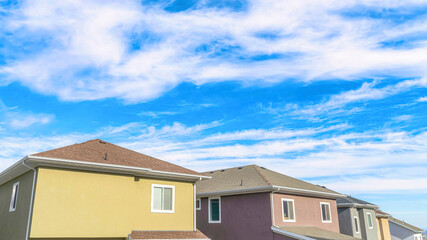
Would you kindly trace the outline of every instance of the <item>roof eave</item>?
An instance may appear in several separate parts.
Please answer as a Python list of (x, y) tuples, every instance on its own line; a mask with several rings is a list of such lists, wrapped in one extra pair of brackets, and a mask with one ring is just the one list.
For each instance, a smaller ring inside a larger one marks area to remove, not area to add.
[(413, 232), (418, 233), (423, 233), (423, 230), (416, 229), (412, 228), (409, 226), (407, 226), (393, 220), (394, 219), (389, 219), (389, 221), (393, 222), (393, 223), (405, 228)]
[(313, 238), (312, 238), (302, 235), (294, 233), (287, 231), (284, 230), (273, 226), (271, 226), (271, 230), (275, 233), (289, 237), (294, 238), (292, 239), (303, 240), (317, 240)]
[[(147, 168), (136, 167), (101, 163), (87, 162), (75, 160), (64, 159), (44, 157), (29, 155), (19, 161), (1, 173), (0, 174), (0, 185), (5, 181), (4, 177), (7, 177), (7, 174), (14, 169), (23, 167), (22, 162), (25, 161), (33, 167), (45, 166), (46, 167), (59, 167), (69, 169), (75, 169), (114, 173), (134, 175), (141, 176), (148, 176), (153, 177), (173, 179), (190, 181), (195, 182), (202, 179), (209, 179), (209, 176), (171, 172), (155, 170)], [(26, 171), (29, 169), (25, 169)]]
[(200, 197), (218, 196), (237, 195), (254, 193), (267, 192), (275, 192), (291, 194), (307, 196), (316, 197), (320, 197), (336, 199), (343, 197), (344, 195), (341, 194), (329, 193), (317, 191), (303, 189), (299, 189), (287, 187), (279, 186), (263, 186), (261, 187), (249, 188), (245, 189), (241, 189), (222, 191), (210, 192), (202, 193), (198, 193), (197, 196)]
[(337, 203), (337, 207), (340, 208), (349, 207), (360, 208), (364, 208), (375, 209), (373, 210), (379, 209), (379, 206), (370, 204), (365, 204), (349, 203)]

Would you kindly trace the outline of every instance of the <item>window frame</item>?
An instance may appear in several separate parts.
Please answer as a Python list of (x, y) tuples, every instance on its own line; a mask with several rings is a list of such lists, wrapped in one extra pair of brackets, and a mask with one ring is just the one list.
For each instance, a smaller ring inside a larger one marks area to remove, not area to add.
[[(17, 182), (13, 184), (11, 197), (9, 209), (9, 212), (15, 212), (17, 207), (18, 202), (19, 186), (19, 182)], [(16, 191), (15, 189), (16, 187)]]
[[(212, 198), (208, 198), (208, 222), (211, 223), (221, 223), (221, 197), (210, 197)], [(211, 201), (213, 200), (219, 200), (219, 219), (218, 221), (214, 220), (212, 220), (211, 211)]]
[[(175, 186), (171, 185), (152, 184), (151, 191), (151, 212), (154, 213), (174, 213), (175, 207)], [(172, 190), (172, 210), (160, 210), (154, 209), (154, 190), (157, 186), (157, 188), (161, 188), (163, 189), (162, 194), (164, 194), (164, 188), (171, 188)]]
[(355, 233), (360, 233), (360, 224), (359, 220), (357, 216), (353, 216), (355, 217), (353, 218), (357, 220), (355, 222), (353, 221), (355, 225), (354, 224), (355, 228)]
[[(321, 217), (322, 223), (332, 223), (332, 220), (331, 207), (329, 202), (320, 202)], [(323, 220), (323, 210), (322, 205), (327, 205), (329, 210), (329, 220)]]
[[(373, 227), (372, 214), (370, 213), (366, 213), (367, 217), (368, 228), (371, 229), (373, 229)], [(369, 226), (369, 223), (371, 223), (371, 226)]]
[[(281, 198), (281, 202), (282, 216), (282, 221), (285, 222), (296, 222), (296, 218), (295, 203), (294, 199)], [(284, 217), (284, 211), (283, 204), (285, 201), (288, 202), (292, 202), (293, 210), (293, 219), (287, 219), (287, 221)]]
[[(201, 210), (201, 199), (196, 199), (196, 210)], [(197, 208), (197, 203), (199, 203), (198, 207)]]

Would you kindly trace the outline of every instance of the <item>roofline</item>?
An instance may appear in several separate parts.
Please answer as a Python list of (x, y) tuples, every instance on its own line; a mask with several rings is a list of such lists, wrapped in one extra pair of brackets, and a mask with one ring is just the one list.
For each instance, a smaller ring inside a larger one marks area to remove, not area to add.
[(2, 172), (0, 174), (0, 179), (9, 172), (14, 169), (21, 166), (23, 161), (27, 161), (27, 163), (31, 163), (35, 164), (34, 167), (41, 166), (63, 167), (66, 168), (75, 168), (87, 170), (92, 170), (104, 172), (109, 172), (129, 174), (138, 174), (178, 179), (195, 181), (203, 179), (209, 179), (212, 177), (200, 175), (179, 173), (155, 170), (148, 168), (135, 167), (119, 165), (99, 163), (79, 161), (75, 160), (55, 158), (43, 157), (38, 156), (28, 155)]
[(393, 216), (391, 214), (383, 213), (385, 214), (379, 213), (376, 212), (376, 217), (385, 218), (389, 218)]
[(299, 240), (317, 240), (306, 236), (294, 233), (287, 231), (284, 230), (273, 226), (271, 226), (271, 230), (275, 233), (283, 235)]
[(329, 193), (311, 190), (293, 188), (280, 186), (276, 186), (272, 185), (274, 186), (267, 186), (251, 188), (231, 190), (224, 191), (210, 192), (197, 194), (198, 197), (218, 196), (233, 195), (247, 194), (251, 193), (266, 192), (272, 192), (272, 191), (284, 193), (289, 193), (293, 194), (310, 196), (321, 197), (332, 198), (334, 199), (341, 198), (346, 195), (341, 194)]
[(376, 210), (380, 208), (379, 206), (371, 204), (366, 204), (350, 203), (337, 203), (337, 207), (340, 208), (348, 207), (363, 208), (367, 208), (374, 209)]
[(391, 218), (389, 218), (389, 222), (390, 221), (400, 226), (412, 231), (413, 232), (418, 233), (422, 233), (424, 232), (423, 230), (419, 231), (421, 230), (416, 230), (408, 226), (402, 224), (395, 221)]

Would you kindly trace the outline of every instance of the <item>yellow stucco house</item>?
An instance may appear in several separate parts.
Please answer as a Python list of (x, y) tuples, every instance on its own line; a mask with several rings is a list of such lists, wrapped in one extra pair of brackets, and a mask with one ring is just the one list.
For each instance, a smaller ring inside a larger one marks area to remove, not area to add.
[(196, 229), (196, 194), (195, 181), (208, 177), (194, 171), (97, 139), (27, 156), (0, 174), (0, 239), (14, 240), (35, 239), (41, 240), (48, 239), (134, 239), (208, 239), (205, 235)]

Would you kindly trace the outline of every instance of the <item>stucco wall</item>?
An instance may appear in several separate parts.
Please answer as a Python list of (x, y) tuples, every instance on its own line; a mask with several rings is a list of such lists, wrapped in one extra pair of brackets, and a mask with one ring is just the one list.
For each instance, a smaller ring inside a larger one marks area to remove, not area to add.
[[(335, 200), (302, 196), (291, 195), (275, 193), (274, 196), (274, 213), (275, 225), (280, 226), (312, 226), (339, 233), (339, 223), (336, 202)], [(294, 199), (295, 213), (295, 222), (284, 222), (282, 215), (282, 198), (290, 199)], [(321, 208), (320, 203), (325, 202), (330, 203), (331, 215), (332, 223), (326, 223), (322, 222), (321, 212)]]
[[(30, 205), (32, 188), (33, 178), (33, 171), (28, 171), (28, 172), (0, 186), (0, 239), (15, 240), (21, 240), (25, 239), (26, 233), (29, 209)], [(13, 184), (19, 181), (18, 196), (16, 210), (13, 212), (9, 212)]]
[(414, 233), (411, 231), (396, 224), (390, 221), (389, 222), (391, 238), (393, 240), (414, 240)]
[[(192, 183), (141, 178), (138, 182), (131, 176), (64, 170), (41, 168), (39, 172), (35, 196), (31, 236), (33, 238), (103, 238), (126, 237), (133, 230), (193, 230), (193, 218), (194, 200)], [(175, 213), (151, 213), (151, 188), (152, 184), (170, 185), (175, 186)]]
[(379, 240), (391, 240), (389, 223), (388, 222), (388, 218), (377, 217), (376, 220), (378, 227), (378, 236)]
[(273, 239), (273, 233), (271, 230), (271, 226), (270, 193), (258, 193), (256, 194), (250, 194), (231, 196), (225, 196), (221, 197), (221, 223), (208, 223), (208, 198), (201, 198), (201, 210), (197, 210), (197, 228), (213, 240), (265, 240)]
[[(339, 217), (340, 231), (341, 233), (352, 236), (357, 238), (362, 239), (362, 230), (363, 232), (362, 222), (360, 218), (358, 210), (355, 208), (349, 208), (345, 207), (347, 208), (340, 208), (338, 209), (339, 213)], [(357, 233), (355, 224), (354, 219), (355, 216), (357, 216), (358, 220), (359, 227), (359, 231)]]
[[(375, 211), (372, 209), (359, 208), (358, 211), (360, 224), (361, 226), (362, 239), (369, 240), (378, 240), (378, 228), (376, 223), (375, 225)], [(372, 228), (369, 228), (368, 223), (368, 213), (372, 214), (371, 215), (372, 221)]]

